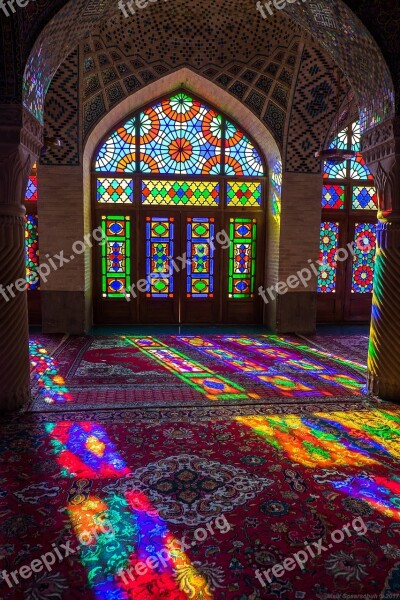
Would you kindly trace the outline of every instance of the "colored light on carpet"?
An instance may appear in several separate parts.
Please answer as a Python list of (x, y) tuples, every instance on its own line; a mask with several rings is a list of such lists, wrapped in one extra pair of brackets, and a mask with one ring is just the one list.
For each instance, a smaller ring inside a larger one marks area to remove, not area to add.
[[(369, 531), (357, 537), (354, 532), (325, 555), (309, 561), (304, 571), (289, 572), (283, 581), (273, 581), (282, 598), (332, 596), (345, 590), (348, 595), (392, 597), (398, 589), (399, 573), (398, 465), (400, 417), (394, 405), (384, 404), (384, 410), (370, 410), (360, 401), (333, 403), (318, 401), (314, 404), (281, 402), (273, 414), (271, 406), (219, 407), (211, 413), (208, 408), (165, 409), (156, 411), (120, 410), (111, 405), (108, 411), (87, 411), (87, 420), (96, 428), (86, 428), (85, 451), (99, 454), (97, 439), (105, 445), (103, 456), (110, 450), (109, 441), (118, 457), (130, 466), (126, 476), (105, 478), (61, 478), (56, 460), (51, 460), (42, 417), (22, 414), (11, 428), (9, 422), (1, 430), (0, 458), (3, 520), (5, 567), (22, 564), (18, 559), (29, 555), (26, 564), (61, 542), (70, 541), (73, 549), (80, 541), (73, 538), (94, 530), (94, 540), (62, 563), (56, 563), (51, 574), (39, 574), (11, 590), (1, 587), (5, 600), (43, 599), (54, 582), (59, 598), (138, 600), (193, 600), (215, 598), (262, 598), (270, 592), (260, 588), (253, 575), (256, 568), (268, 569), (310, 542), (329, 539), (330, 534), (361, 515)], [(223, 511), (232, 527), (228, 535), (209, 536), (205, 543), (187, 549), (184, 557), (176, 541), (186, 535), (189, 546), (193, 538), (188, 531), (213, 523), (208, 520), (209, 510)], [(253, 413), (268, 417), (272, 432), (269, 440), (234, 418), (234, 414), (247, 417)], [(172, 557), (146, 573), (130, 581), (128, 571), (165, 549)], [(195, 454), (192, 462), (203, 463), (202, 468), (182, 471), (188, 451)], [(255, 495), (243, 503), (237, 497), (242, 484), (248, 484)], [(291, 436), (301, 444), (303, 453), (289, 454)], [(324, 464), (329, 458), (329, 441), (337, 451), (336, 463)], [(113, 538), (103, 534), (108, 520), (117, 534)], [(286, 434), (288, 441), (284, 450), (277, 436)], [(82, 419), (81, 412), (71, 412), (71, 420)], [(99, 432), (99, 419), (109, 442)], [(197, 494), (196, 507), (187, 503)], [(311, 461), (311, 465), (300, 462), (303, 455)], [(266, 477), (271, 481), (267, 487), (260, 484)], [(16, 500), (23, 510), (13, 510)], [(311, 434), (304, 440), (303, 427)], [(347, 464), (346, 456), (358, 458)], [(204, 476), (208, 486), (200, 489)], [(218, 479), (233, 485), (218, 485)], [(140, 354), (131, 348), (136, 360)], [(118, 348), (125, 355), (125, 345)], [(124, 581), (120, 569), (127, 574)]]
[[(98, 423), (64, 423), (48, 424), (46, 428), (65, 477), (75, 474), (87, 478), (74, 482), (70, 490), (67, 509), (74, 530), (80, 541), (80, 561), (86, 569), (89, 583), (97, 598), (148, 598), (149, 589), (168, 590), (171, 598), (182, 600), (193, 597), (212, 600), (213, 596), (208, 581), (179, 547), (179, 543), (169, 531), (146, 495), (139, 490), (127, 491), (123, 497), (115, 493), (103, 500), (91, 494), (92, 479), (129, 476), (131, 472), (109, 438), (105, 430)], [(144, 565), (160, 551), (164, 552), (164, 561), (157, 560), (157, 566), (139, 571), (134, 567)]]
[(120, 477), (127, 474), (128, 470), (125, 463), (119, 456), (103, 428), (90, 422), (73, 423), (67, 422), (59, 422), (55, 424), (47, 424), (46, 428), (51, 438), (53, 447), (60, 465), (66, 475), (94, 479), (106, 477), (111, 478)]
[(323, 371), (324, 367), (321, 366), (314, 362), (305, 360), (294, 359), (290, 359), (286, 361), (287, 364), (296, 368), (300, 370), (309, 371)]
[[(291, 397), (296, 393), (306, 393), (309, 395), (314, 392), (313, 388), (306, 386), (287, 377), (281, 375), (271, 376), (264, 375), (260, 375), (258, 379), (263, 382), (278, 390), (282, 391), (284, 395)], [(328, 392), (326, 395), (330, 395)]]
[[(378, 475), (374, 480), (368, 474), (371, 468), (381, 468), (390, 459), (399, 457), (400, 445), (400, 419), (395, 415), (376, 410), (366, 412), (316, 413), (304, 419), (296, 415), (259, 417), (236, 417), (237, 421), (251, 428), (269, 444), (275, 448), (286, 453), (290, 460), (307, 468), (323, 467), (324, 471), (313, 476), (331, 484), (334, 489), (367, 503), (375, 510), (393, 519), (400, 521), (399, 495), (400, 491), (400, 479), (395, 476), (391, 480)], [(366, 468), (363, 474), (355, 476), (346, 472), (349, 467)]]
[(64, 378), (58, 372), (54, 359), (50, 356), (45, 348), (38, 343), (31, 341), (29, 345), (31, 368), (32, 366), (32, 376), (33, 380), (42, 392), (45, 402), (50, 404), (55, 403), (65, 403), (71, 401), (72, 398), (66, 386)]
[(256, 381), (271, 387), (276, 391), (281, 392), (283, 396), (291, 397), (303, 395), (310, 395), (313, 393), (321, 393), (327, 396), (332, 396), (329, 392), (317, 390), (312, 386), (304, 385), (287, 376), (277, 375), (268, 375), (268, 366), (259, 362), (254, 361), (226, 349), (216, 342), (212, 343), (197, 337), (178, 337), (178, 339), (190, 346), (193, 346), (205, 355), (213, 357), (234, 369), (250, 377)]
[(151, 337), (143, 338), (125, 337), (135, 347), (139, 349), (158, 363), (175, 374), (181, 379), (199, 391), (206, 395), (209, 399), (234, 400), (252, 398), (257, 398), (258, 396), (248, 393), (241, 387), (214, 373), (206, 367), (186, 356), (182, 353), (169, 347), (161, 341)]
[[(252, 338), (227, 336), (217, 336), (223, 344), (196, 336), (178, 337), (176, 338), (186, 344), (195, 348), (204, 355), (212, 357), (258, 382), (269, 387), (282, 396), (290, 398), (309, 396), (333, 397), (335, 387), (351, 390), (354, 395), (361, 395), (360, 389), (365, 385), (363, 380), (355, 378), (348, 374), (335, 372), (334, 366), (304, 359), (303, 354), (297, 346), (290, 350), (279, 348), (280, 340), (274, 338), (273, 343), (263, 343)], [(254, 353), (263, 356), (263, 362), (252, 360), (247, 354), (244, 356), (226, 348), (226, 343), (231, 343), (244, 347)], [(271, 373), (272, 369), (284, 369), (289, 366), (298, 371), (297, 377), (281, 373), (277, 374)], [(302, 380), (304, 372), (309, 376), (306, 382)], [(331, 390), (326, 383), (331, 384)]]
[(266, 345), (262, 342), (252, 338), (246, 337), (234, 337), (224, 336), (224, 339), (231, 342), (247, 347), (262, 347)]
[(357, 380), (351, 377), (340, 374), (334, 375), (327, 375), (321, 374), (321, 378), (334, 384), (340, 386), (344, 387), (350, 390), (355, 391), (359, 390), (362, 385), (359, 380)]
[(360, 436), (361, 440), (368, 439), (378, 443), (378, 449), (390, 456), (400, 459), (400, 417), (389, 411), (380, 410), (376, 410), (366, 415), (363, 413), (352, 412), (350, 421), (347, 412), (335, 412), (326, 417), (327, 420), (334, 420), (336, 426), (348, 431), (355, 437)]
[[(364, 372), (355, 368), (349, 359), (346, 364), (330, 354), (321, 352), (291, 338), (281, 338), (277, 336), (242, 336), (206, 334), (193, 336), (168, 335), (135, 337), (136, 345), (129, 342), (129, 336), (107, 336), (70, 338), (59, 345), (52, 364), (54, 368), (51, 381), (40, 386), (34, 376), (32, 411), (48, 410), (49, 402), (53, 410), (64, 410), (64, 403), (69, 397), (68, 410), (106, 407), (111, 404), (115, 408), (133, 404), (137, 407), (162, 406), (185, 406), (206, 405), (208, 400), (220, 402), (258, 399), (267, 402), (278, 402), (282, 398), (292, 402), (301, 397), (313, 402), (323, 397), (329, 400), (362, 396), (365, 383)], [(196, 374), (200, 379), (194, 380)]]
[[(262, 337), (267, 339), (269, 343), (265, 343), (265, 351), (258, 342), (254, 351), (258, 353), (271, 352), (271, 344), (275, 344), (304, 352), (310, 353), (319, 358), (321, 363), (316, 365), (315, 379), (328, 381), (336, 386), (343, 387), (352, 391), (357, 395), (361, 395), (361, 390), (365, 385), (365, 380), (360, 378), (357, 379), (349, 375), (341, 373), (327, 373), (323, 374), (317, 371), (321, 371), (322, 361), (327, 359), (333, 362), (338, 363), (343, 366), (354, 368), (355, 367), (365, 370), (364, 366), (330, 354), (325, 353), (300, 343), (290, 342), (282, 338), (275, 336), (269, 336), (263, 335)], [(289, 362), (293, 365), (297, 364), (301, 370), (305, 366), (303, 360), (296, 359)], [(237, 343), (236, 338), (227, 338), (232, 342)], [(281, 360), (286, 360), (287, 356), (283, 356)]]
[(265, 372), (265, 366), (257, 363), (257, 362), (244, 358), (235, 353), (225, 349), (214, 343), (215, 344), (208, 343), (201, 346), (198, 342), (198, 338), (187, 338), (179, 337), (180, 340), (201, 350), (206, 354), (222, 361), (245, 372), (248, 371), (256, 371)]
[(400, 514), (399, 499), (400, 485), (394, 482), (378, 476), (374, 482), (363, 476), (358, 476), (349, 478), (344, 482), (332, 482), (333, 487), (350, 496), (364, 500), (375, 510), (396, 521), (400, 521)]
[(304, 344), (291, 341), (287, 341), (285, 338), (274, 336), (267, 336), (263, 335), (262, 337), (268, 338), (273, 344), (275, 342), (283, 346), (297, 348), (302, 351), (313, 354), (318, 357), (322, 360), (327, 358), (335, 362), (337, 362), (345, 366), (365, 372), (367, 371), (367, 366), (359, 363), (348, 360), (346, 358), (339, 356), (313, 348)]
[(87, 498), (81, 495), (73, 496), (73, 501), (67, 508), (73, 527), (77, 536), (82, 537), (84, 542), (88, 545), (93, 545), (94, 539), (104, 533), (108, 523), (109, 517), (109, 505), (103, 501), (96, 497), (90, 496)]
[(86, 448), (94, 454), (100, 457), (102, 457), (104, 453), (105, 446), (103, 442), (101, 442), (98, 438), (94, 436), (91, 436), (87, 439), (86, 444)]
[(187, 360), (182, 356), (178, 356), (175, 351), (165, 348), (161, 348), (159, 349), (152, 349), (150, 352), (152, 356), (156, 358), (168, 368), (173, 371), (177, 371), (181, 374), (194, 373), (200, 373), (205, 370), (200, 366), (191, 361)]
[(237, 417), (238, 421), (251, 427), (268, 442), (272, 442), (275, 447), (285, 451), (293, 461), (308, 467), (320, 466), (324, 467), (343, 466), (347, 465), (358, 466), (378, 464), (378, 460), (369, 456), (364, 456), (348, 449), (340, 440), (341, 436), (337, 434), (326, 434), (320, 431), (318, 427), (305, 424), (299, 416), (290, 416), (276, 417)]

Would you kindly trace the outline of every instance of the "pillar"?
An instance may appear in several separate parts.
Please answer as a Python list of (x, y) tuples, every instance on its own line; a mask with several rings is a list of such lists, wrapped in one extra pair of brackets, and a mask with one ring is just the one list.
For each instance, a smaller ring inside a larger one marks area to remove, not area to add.
[[(85, 234), (91, 233), (91, 202), (83, 203), (84, 191), (83, 170), (81, 166), (47, 166), (39, 165), (38, 176), (40, 243), (40, 254), (53, 256), (63, 251), (66, 257), (71, 257), (73, 243), (84, 239)], [(91, 249), (87, 248), (84, 254), (75, 255), (75, 259), (52, 273), (48, 280), (41, 283), (42, 331), (47, 334), (66, 333), (73, 335), (84, 335), (92, 324), (91, 313), (92, 309), (91, 284)], [(90, 188), (90, 178), (87, 174), (87, 184)]]
[(377, 229), (377, 252), (368, 365), (368, 387), (370, 392), (384, 400), (400, 402), (400, 119), (396, 118), (382, 124), (363, 137), (363, 154), (374, 175), (379, 199), (379, 221)]
[[(41, 146), (42, 127), (38, 121), (21, 106), (15, 105), (2, 105), (0, 109), (0, 286), (0, 381), (0, 411), (14, 410), (19, 408), (30, 398), (27, 295), (26, 290), (20, 291), (16, 290), (15, 285), (18, 280), (24, 280), (26, 276), (25, 261), (25, 210), (23, 204), (28, 178)], [(23, 282), (19, 281), (19, 287), (23, 287)]]
[[(269, 227), (268, 238), (268, 272), (266, 288), (286, 281), (305, 269), (310, 269), (310, 260), (316, 263), (319, 258), (319, 248), (321, 207), (322, 174), (293, 173), (284, 172), (282, 185), (281, 212), (278, 225), (274, 229), (279, 228), (279, 234), (272, 235), (274, 230)], [(289, 288), (272, 300), (267, 295), (268, 303), (266, 310), (267, 317), (266, 323), (273, 331), (282, 334), (294, 333), (313, 334), (316, 330), (317, 306), (317, 278), (313, 275), (306, 285), (300, 283), (297, 287)], [(277, 217), (270, 217), (268, 221), (272, 221)]]

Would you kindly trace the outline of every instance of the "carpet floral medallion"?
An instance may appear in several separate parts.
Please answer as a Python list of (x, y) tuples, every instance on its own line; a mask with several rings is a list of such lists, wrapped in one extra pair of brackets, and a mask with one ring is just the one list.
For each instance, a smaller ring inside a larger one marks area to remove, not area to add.
[(254, 406), (247, 404), (153, 408), (20, 414), (0, 424), (0, 596), (2, 600), (70, 600), (103, 598), (113, 600), (282, 600), (378, 597), (386, 600), (400, 597), (400, 417), (397, 406), (365, 402), (355, 397), (336, 404), (312, 403)]
[(150, 500), (157, 510), (160, 516), (172, 523), (194, 526), (207, 522), (225, 513), (252, 500), (267, 487), (273, 484), (273, 480), (260, 478), (242, 469), (210, 460), (194, 455), (181, 454), (183, 455), (168, 457), (139, 469), (131, 476), (116, 481), (103, 491), (110, 493), (126, 494), (135, 490), (141, 490), (148, 494)]

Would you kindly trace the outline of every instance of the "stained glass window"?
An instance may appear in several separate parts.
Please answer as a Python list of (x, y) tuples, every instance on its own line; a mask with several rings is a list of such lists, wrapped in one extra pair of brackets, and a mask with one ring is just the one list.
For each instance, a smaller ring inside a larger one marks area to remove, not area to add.
[(360, 152), (361, 148), (361, 129), (360, 122), (359, 120), (355, 122), (354, 122), (352, 126), (351, 141), (351, 146), (352, 150), (356, 152)]
[(252, 298), (254, 294), (255, 273), (256, 263), (256, 240), (257, 228), (255, 219), (230, 218), (230, 235), (229, 274), (228, 290), (229, 298), (239, 299), (240, 298)]
[[(152, 104), (129, 118), (103, 141), (95, 160), (93, 182), (96, 193), (94, 208), (96, 219), (102, 219), (104, 229), (121, 227), (121, 233), (110, 235), (102, 255), (102, 297), (106, 299), (123, 298), (131, 278), (130, 268), (135, 271), (139, 268), (139, 257), (144, 253), (147, 288), (144, 298), (175, 298), (177, 294), (174, 271), (185, 270), (179, 281), (186, 282), (178, 289), (188, 298), (211, 298), (214, 294), (214, 247), (207, 236), (216, 232), (214, 219), (218, 208), (223, 218), (223, 212), (228, 206), (231, 214), (246, 215), (242, 209), (251, 209), (252, 215), (262, 210), (265, 180), (264, 162), (254, 143), (238, 126), (207, 104), (194, 98), (183, 90)], [(255, 298), (256, 222), (251, 219), (232, 219), (233, 250), (225, 252), (231, 271), (230, 279), (225, 284), (224, 294), (233, 299)], [(281, 201), (282, 165), (277, 164), (271, 175), (272, 214), (279, 219)], [(120, 215), (139, 214), (144, 211), (145, 230), (142, 237), (140, 230), (141, 217), (135, 221), (135, 234), (131, 234), (129, 217), (100, 216), (109, 210)], [(189, 212), (176, 222), (172, 216), (176, 207), (202, 208), (201, 217)], [(182, 244), (188, 256), (188, 262), (181, 266), (174, 252)], [(139, 256), (131, 256), (131, 236), (134, 240)], [(139, 247), (136, 240), (142, 240), (143, 247)], [(186, 231), (175, 230), (177, 224)]]
[(102, 246), (102, 293), (104, 298), (122, 298), (128, 294), (131, 283), (131, 263), (130, 232), (131, 224), (129, 216), (102, 216), (102, 222), (103, 236), (108, 239)]
[(191, 206), (219, 206), (219, 183), (203, 181), (189, 181), (185, 182), (156, 180), (144, 180), (142, 183), (142, 205), (173, 205), (180, 206), (184, 205)]
[(378, 203), (376, 189), (373, 187), (360, 187), (356, 186), (353, 187), (352, 208), (354, 210), (378, 210)]
[[(333, 293), (337, 291), (338, 283), (337, 262), (335, 258), (338, 249), (339, 237), (343, 240), (345, 246), (353, 241), (352, 234), (354, 221), (349, 220), (354, 211), (363, 211), (376, 212), (378, 208), (378, 201), (376, 189), (373, 185), (373, 176), (361, 155), (361, 139), (360, 122), (356, 121), (340, 133), (338, 138), (330, 145), (354, 152), (355, 156), (338, 165), (327, 163), (324, 168), (324, 182), (322, 194), (322, 207), (324, 211), (323, 222), (321, 226), (321, 260), (324, 264), (320, 269), (318, 288), (319, 293)], [(376, 240), (375, 231), (375, 225), (358, 224), (356, 230), (356, 239), (367, 240), (373, 244), (369, 249), (357, 247), (352, 267), (352, 293), (371, 293), (373, 289), (373, 270)], [(345, 268), (340, 272), (342, 277), (340, 289), (345, 293), (350, 294), (348, 280), (343, 280), (349, 269)], [(342, 211), (340, 221), (336, 223), (335, 211)], [(352, 262), (352, 256), (347, 260)]]
[(355, 241), (352, 278), (352, 293), (357, 293), (364, 294), (373, 292), (373, 283), (375, 262), (376, 244), (376, 225), (371, 223), (365, 223), (361, 224), (356, 224), (354, 240)]
[(25, 241), (26, 263), (26, 276), (28, 284), (28, 290), (38, 290), (40, 282), (37, 276), (37, 269), (39, 265), (39, 250), (38, 227), (38, 220), (37, 215), (28, 215), (24, 218), (26, 222), (25, 227)]
[(26, 271), (27, 289), (31, 291), (40, 289), (40, 281), (37, 275), (37, 271), (39, 264), (39, 249), (38, 226), (37, 206), (38, 198), (38, 188), (36, 170), (36, 164), (35, 164), (29, 177), (25, 194), (25, 202), (27, 209), (27, 214), (25, 218), (25, 245)]
[(270, 177), (272, 200), (272, 215), (278, 222), (280, 218), (281, 208), (281, 203), (282, 181), (282, 164), (278, 160), (271, 171), (271, 179)]
[(264, 167), (260, 154), (248, 137), (235, 125), (227, 121), (213, 109), (183, 92), (179, 92), (171, 97), (155, 104), (129, 120), (109, 136), (99, 150), (95, 166), (96, 171), (121, 173), (136, 172), (151, 174), (178, 175), (210, 175), (217, 176), (223, 174), (221, 162), (222, 152), (222, 144), (224, 139), (225, 164), (223, 167), (227, 176), (239, 176), (258, 177), (264, 175)]
[(187, 218), (187, 258), (188, 262), (187, 271), (187, 284), (186, 289), (188, 298), (212, 298), (214, 294), (214, 246), (213, 242), (215, 234), (214, 218), (198, 217), (200, 218)]
[(247, 176), (251, 177), (258, 176), (262, 176), (264, 171), (261, 158), (257, 150), (249, 140), (244, 133), (239, 130), (236, 126), (228, 122), (226, 128), (225, 137), (226, 175)]
[(318, 292), (323, 293), (336, 293), (337, 266), (337, 259), (336, 255), (339, 248), (339, 223), (335, 222), (324, 222), (321, 224), (320, 239), (320, 266), (318, 282)]
[(133, 202), (133, 181), (126, 179), (101, 178), (97, 180), (97, 201), (100, 203), (107, 203), (111, 204), (120, 203), (128, 203)]
[(325, 163), (324, 170), (324, 179), (328, 179), (341, 180), (345, 179), (347, 174), (347, 162), (345, 161), (339, 164), (336, 164), (329, 161)]
[(38, 198), (37, 189), (37, 176), (32, 174), (29, 178), (26, 192), (25, 197), (25, 201), (28, 202), (37, 202)]
[(174, 294), (174, 282), (172, 258), (174, 255), (174, 218), (162, 217), (146, 217), (146, 273), (149, 284), (149, 290), (146, 297), (157, 298), (172, 298)]
[(221, 171), (221, 155), (222, 119), (216, 112), (183, 93), (180, 93), (145, 110), (140, 116), (140, 156), (141, 172), (168, 174), (209, 174), (218, 175)]
[(232, 181), (227, 183), (227, 204), (231, 206), (256, 207), (261, 206), (262, 200), (262, 185), (258, 182), (234, 182)]
[(329, 161), (325, 163), (324, 170), (324, 179), (344, 179), (348, 176), (352, 179), (367, 181), (373, 181), (373, 176), (367, 167), (363, 158), (360, 152), (361, 146), (361, 137), (360, 122), (356, 121), (352, 126), (344, 129), (332, 142), (330, 146), (332, 148), (336, 147), (342, 150), (351, 150), (356, 153), (355, 157), (339, 164), (334, 164)]
[(343, 130), (335, 137), (330, 145), (330, 149), (337, 148), (343, 150), (347, 149), (348, 145), (348, 138), (349, 130), (350, 129), (346, 128)]
[(345, 191), (343, 186), (335, 185), (328, 185), (328, 184), (323, 187), (322, 202), (322, 208), (339, 209), (344, 209), (345, 195)]
[(98, 153), (96, 164), (96, 171), (117, 172), (136, 172), (135, 133), (136, 119), (132, 118), (110, 136), (108, 140), (103, 144)]
[(357, 153), (356, 157), (350, 160), (350, 178), (352, 179), (373, 181), (374, 179), (372, 174), (367, 167), (363, 158), (360, 153)]

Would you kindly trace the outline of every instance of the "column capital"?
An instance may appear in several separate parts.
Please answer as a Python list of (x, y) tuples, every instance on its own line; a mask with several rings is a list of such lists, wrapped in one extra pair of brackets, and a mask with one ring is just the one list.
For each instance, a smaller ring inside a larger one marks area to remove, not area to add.
[(368, 166), (371, 170), (374, 176), (378, 196), (379, 208), (378, 219), (384, 222), (400, 222), (400, 117), (395, 117), (377, 125), (375, 128), (365, 133), (362, 137), (362, 154)]
[(37, 158), (43, 145), (43, 127), (22, 105), (0, 105), (0, 215), (15, 216), (22, 211), (9, 209), (10, 204), (19, 207), (23, 204), (26, 189), (27, 181), (33, 165)]

